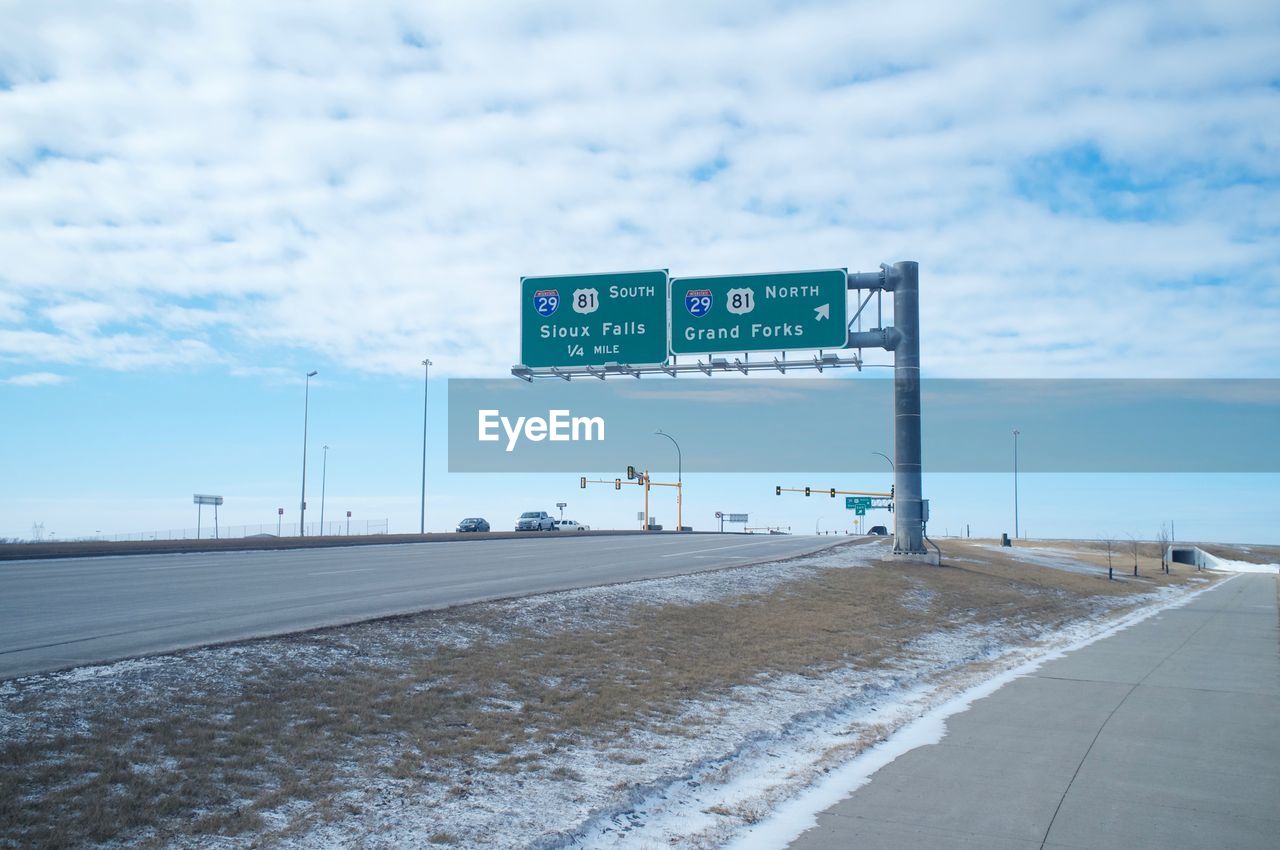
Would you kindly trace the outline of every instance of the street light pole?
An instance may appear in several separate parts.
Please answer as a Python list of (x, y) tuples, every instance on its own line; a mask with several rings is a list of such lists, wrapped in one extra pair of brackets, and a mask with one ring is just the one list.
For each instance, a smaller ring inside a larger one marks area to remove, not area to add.
[(425, 505), (426, 471), (427, 429), (427, 416), (429, 369), (432, 364), (431, 360), (427, 358), (420, 362), (424, 367), (424, 403), (423, 426), (422, 471), (420, 525), (420, 533), (425, 535)]
[(329, 449), (329, 445), (323, 445), (322, 476), (322, 486), (321, 523), (320, 536), (324, 536), (325, 532), (324, 518), (325, 512), (325, 498), (327, 475), (327, 453)]
[(682, 453), (678, 443), (671, 435), (659, 429), (655, 434), (663, 436), (671, 440), (677, 451), (678, 461), (677, 500), (677, 533), (683, 529), (682, 516)]
[(1014, 538), (1019, 540), (1019, 522), (1018, 499), (1018, 437), (1021, 432), (1017, 429), (1013, 429), (1014, 447), (1014, 485), (1015, 507), (1015, 533)]
[(300, 509), (300, 522), (299, 526), (300, 536), (305, 536), (305, 516), (306, 502), (305, 498), (308, 420), (309, 412), (309, 379), (319, 373), (315, 370), (306, 373), (304, 393), (304, 432), (302, 466), (302, 475)]

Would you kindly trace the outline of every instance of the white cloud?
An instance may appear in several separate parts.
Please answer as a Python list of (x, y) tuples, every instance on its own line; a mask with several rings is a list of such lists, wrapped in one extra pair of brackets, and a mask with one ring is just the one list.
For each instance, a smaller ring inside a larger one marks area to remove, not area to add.
[(47, 372), (36, 372), (17, 375), (3, 379), (2, 383), (18, 386), (25, 386), (29, 387), (53, 385), (62, 383), (66, 380), (66, 376)]
[[(521, 274), (660, 267), (687, 274), (853, 265), (908, 258), (921, 261), (925, 366), (936, 374), (1275, 375), (1280, 345), (1266, 329), (1280, 322), (1280, 208), (1273, 196), (1280, 169), (1280, 23), (1273, 3), (1128, 3), (1058, 9), (1039, 4), (663, 3), (617, 8), (580, 3), (380, 4), (105, 4), (66, 10), (33, 3), (7, 15), (0, 51), (0, 322), (1, 358), (36, 364), (88, 363), (122, 369), (213, 361), (252, 371), (278, 346), (293, 346), (372, 371), (412, 374), (425, 350), (443, 374), (500, 375), (517, 359), (516, 281)], [(1062, 210), (1017, 182), (1029, 162), (1049, 162), (1048, 185), (1073, 203)], [(1055, 158), (1076, 149), (1096, 152), (1104, 173), (1063, 173)], [(1157, 214), (1108, 217), (1090, 207), (1100, 199), (1120, 210), (1153, 205)], [(1191, 331), (1208, 325), (1233, 329), (1228, 339)], [(716, 161), (723, 165), (704, 183), (692, 176)]]

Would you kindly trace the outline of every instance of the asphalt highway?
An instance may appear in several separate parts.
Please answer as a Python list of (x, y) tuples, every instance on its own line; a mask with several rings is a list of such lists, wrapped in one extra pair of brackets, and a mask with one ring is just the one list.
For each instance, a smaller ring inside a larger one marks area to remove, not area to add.
[(805, 554), (844, 542), (849, 538), (767, 535), (659, 535), (564, 537), (549, 535), (524, 538), (275, 551), (216, 552), (0, 562), (0, 680), (88, 664), (474, 602), (735, 566)]

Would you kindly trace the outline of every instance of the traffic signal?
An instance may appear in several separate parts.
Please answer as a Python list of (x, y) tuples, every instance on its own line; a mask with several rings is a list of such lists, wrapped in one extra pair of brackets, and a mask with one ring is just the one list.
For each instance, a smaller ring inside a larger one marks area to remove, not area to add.
[(811, 493), (811, 488), (807, 485), (804, 489), (804, 496), (809, 497)]
[(836, 492), (835, 488), (831, 488), (830, 491), (830, 495), (831, 499), (836, 497)]
[(636, 468), (632, 465), (627, 466), (627, 480), (635, 480), (636, 476)]
[(777, 485), (775, 488), (775, 495), (780, 496), (782, 491), (781, 485)]
[(621, 490), (621, 479), (615, 479), (615, 489), (617, 490)]
[(583, 475), (580, 479), (580, 488), (585, 489), (587, 485), (587, 479)]

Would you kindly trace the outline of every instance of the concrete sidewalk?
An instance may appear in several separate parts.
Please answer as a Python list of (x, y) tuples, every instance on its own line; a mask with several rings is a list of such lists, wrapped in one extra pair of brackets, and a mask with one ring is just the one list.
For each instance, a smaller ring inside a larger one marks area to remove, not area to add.
[(1265, 575), (1241, 575), (1191, 601), (1041, 667), (1036, 673), (1014, 681), (947, 721), (948, 732), (940, 743), (910, 751), (878, 771), (867, 784), (819, 816), (818, 825), (789, 845), (796, 850), (864, 848), (1280, 848), (1280, 630), (1277, 618), (1277, 578)]

